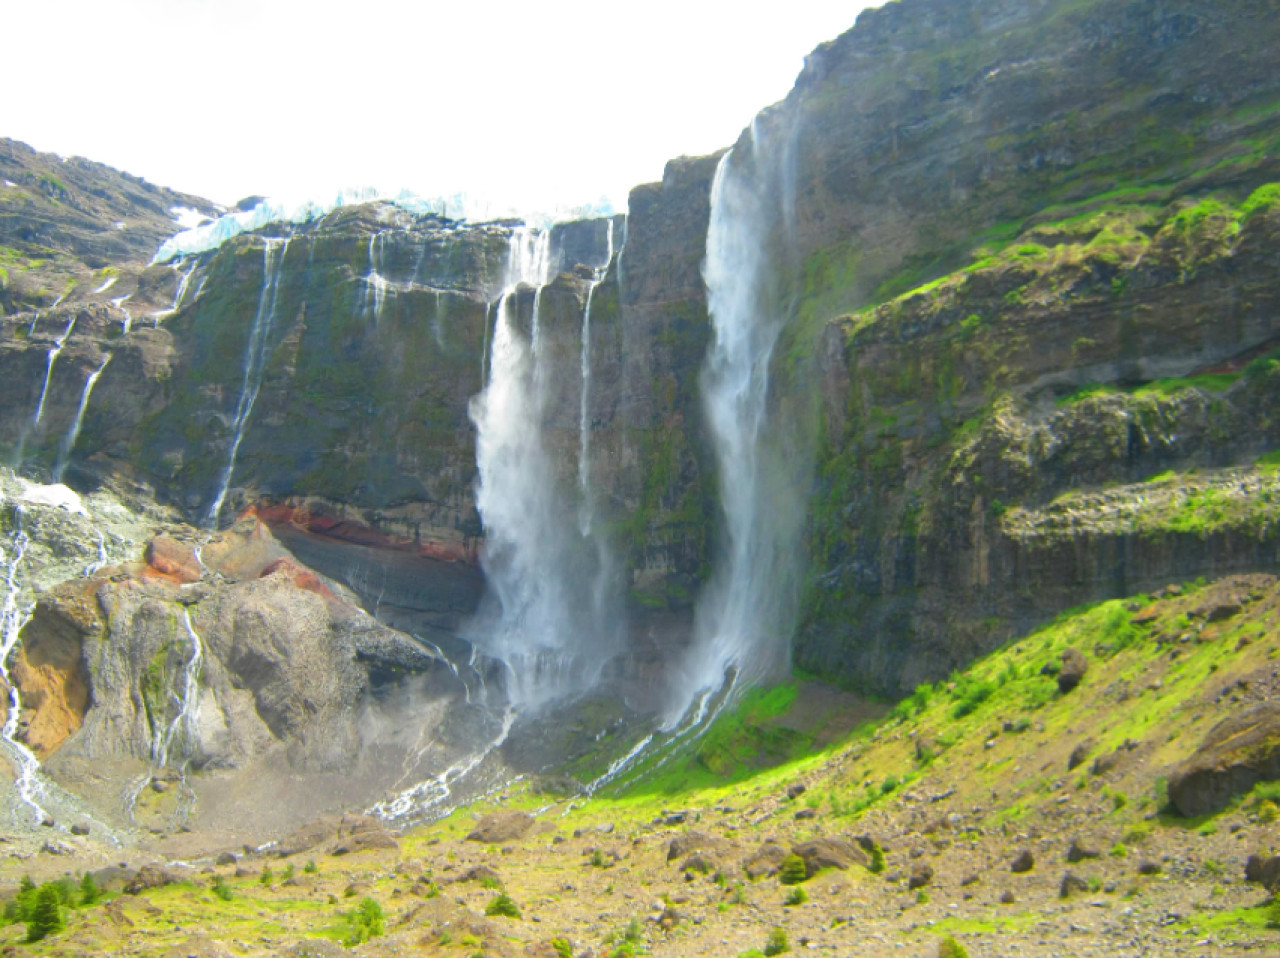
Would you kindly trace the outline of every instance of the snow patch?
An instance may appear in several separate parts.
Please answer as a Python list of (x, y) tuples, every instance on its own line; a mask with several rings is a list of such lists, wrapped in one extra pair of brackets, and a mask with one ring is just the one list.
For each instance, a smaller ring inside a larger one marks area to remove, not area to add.
[(73, 490), (63, 484), (46, 485), (32, 482), (17, 476), (20, 489), (18, 500), (24, 503), (52, 507), (60, 507), (71, 513), (88, 516), (80, 496)]
[(17, 184), (10, 180), (6, 179), (4, 182), (6, 187), (16, 188)]
[(127, 227), (124, 221), (118, 221), (114, 224), (114, 228), (118, 230), (123, 230)]
[(208, 217), (196, 209), (180, 206), (172, 206), (169, 211), (172, 218), (183, 230), (191, 230), (206, 222)]

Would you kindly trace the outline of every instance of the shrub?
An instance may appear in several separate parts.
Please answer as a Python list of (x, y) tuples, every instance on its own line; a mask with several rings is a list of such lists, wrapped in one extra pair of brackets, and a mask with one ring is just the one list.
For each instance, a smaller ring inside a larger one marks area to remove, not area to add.
[(64, 927), (60, 908), (61, 896), (56, 884), (46, 883), (37, 891), (33, 910), (27, 922), (27, 942), (35, 942), (41, 940), (48, 935), (59, 931)]
[(803, 887), (795, 887), (789, 894), (784, 901), (784, 906), (791, 907), (802, 905), (808, 901), (808, 895)]
[(315, 860), (308, 860), (303, 869), (304, 873), (309, 874), (314, 874), (318, 872), (318, 867), (314, 861)]
[(1264, 800), (1259, 804), (1257, 812), (1259, 822), (1265, 824), (1271, 824), (1277, 821), (1280, 816), (1280, 808), (1274, 801), (1268, 800)]
[(233, 892), (231, 888), (225, 881), (220, 874), (214, 880), (211, 889), (212, 893), (219, 899), (223, 901), (230, 901), (233, 897)]
[(886, 865), (885, 856), (883, 850), (877, 843), (873, 843), (870, 854), (870, 860), (868, 864), (868, 869), (871, 873), (878, 874), (884, 872)]
[(372, 897), (365, 897), (357, 908), (345, 915), (350, 929), (344, 939), (344, 944), (351, 946), (361, 944), (381, 935), (385, 932), (385, 915), (381, 905)]
[(779, 869), (779, 881), (785, 885), (794, 885), (803, 882), (807, 877), (807, 870), (804, 860), (796, 854), (789, 854), (782, 862)]
[(790, 945), (785, 931), (781, 928), (775, 927), (770, 932), (765, 946), (763, 950), (763, 955), (772, 957), (790, 951)]
[(572, 958), (572, 947), (568, 940), (562, 937), (558, 937), (551, 940), (550, 945), (555, 952), (558, 958)]
[(282, 879), (287, 881), (296, 876), (296, 867), (292, 862), (287, 865), (282, 874)]
[(515, 902), (503, 892), (492, 899), (485, 910), (485, 916), (498, 916), (516, 919), (521, 919), (521, 913)]
[(948, 936), (939, 943), (938, 950), (938, 958), (969, 958), (967, 950), (952, 936)]
[(84, 906), (90, 906), (96, 903), (101, 896), (101, 892), (94, 879), (92, 873), (86, 871), (83, 875), (79, 885), (80, 897), (80, 904)]
[(259, 883), (264, 886), (269, 887), (272, 883), (274, 879), (274, 875), (269, 865), (263, 867), (259, 880)]

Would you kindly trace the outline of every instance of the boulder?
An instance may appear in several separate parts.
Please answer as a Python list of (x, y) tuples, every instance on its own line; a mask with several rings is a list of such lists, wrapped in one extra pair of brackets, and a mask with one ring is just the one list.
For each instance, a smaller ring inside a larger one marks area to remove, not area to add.
[(1219, 811), (1226, 807), (1235, 796), (1247, 792), (1260, 781), (1280, 779), (1280, 700), (1266, 700), (1228, 717), (1214, 726), (1194, 753), (1172, 771), (1168, 779), (1168, 792), (1171, 802), (1181, 815), (1192, 817)]
[(149, 568), (160, 575), (180, 583), (193, 583), (201, 578), (202, 568), (191, 546), (166, 536), (157, 536), (151, 540), (146, 549), (145, 559)]
[(1084, 844), (1078, 839), (1073, 839), (1066, 854), (1066, 861), (1073, 863), (1088, 859), (1097, 859), (1101, 857), (1101, 850)]
[(774, 874), (788, 854), (787, 849), (782, 845), (774, 841), (767, 841), (754, 852), (742, 861), (742, 868), (749, 878), (756, 879)]
[(669, 844), (666, 858), (668, 862), (684, 858), (697, 851), (722, 852), (728, 844), (721, 838), (698, 831), (690, 831), (673, 838)]
[(1245, 881), (1262, 884), (1266, 889), (1273, 891), (1280, 890), (1280, 855), (1265, 858), (1255, 854), (1248, 857), (1245, 867)]
[(1077, 744), (1073, 749), (1069, 756), (1067, 765), (1068, 771), (1073, 770), (1082, 764), (1087, 758), (1094, 745), (1093, 741), (1087, 739)]
[(1144, 859), (1139, 862), (1137, 869), (1138, 873), (1147, 876), (1160, 874), (1162, 870), (1160, 863), (1150, 859)]
[(1057, 676), (1057, 681), (1060, 692), (1065, 694), (1071, 691), (1080, 684), (1088, 669), (1088, 663), (1083, 653), (1071, 646), (1061, 653), (1061, 660), (1062, 664)]
[(932, 867), (926, 863), (922, 863), (914, 866), (908, 879), (908, 888), (912, 890), (921, 888), (931, 883), (934, 876), (934, 871)]
[(807, 877), (811, 877), (818, 871), (824, 868), (834, 868), (845, 870), (855, 864), (865, 867), (869, 864), (869, 856), (854, 842), (837, 838), (817, 838), (794, 846), (791, 851), (805, 861)]
[(1034, 867), (1034, 857), (1032, 853), (1029, 849), (1022, 849), (1014, 859), (1010, 866), (1010, 870), (1015, 873), (1023, 873), (1030, 872)]
[(1088, 884), (1086, 880), (1068, 871), (1063, 876), (1059, 889), (1059, 896), (1062, 898), (1068, 898), (1072, 893), (1084, 892), (1088, 890)]
[(522, 839), (535, 822), (534, 817), (524, 812), (516, 810), (502, 810), (483, 817), (466, 837), (467, 841), (477, 841), (489, 844)]

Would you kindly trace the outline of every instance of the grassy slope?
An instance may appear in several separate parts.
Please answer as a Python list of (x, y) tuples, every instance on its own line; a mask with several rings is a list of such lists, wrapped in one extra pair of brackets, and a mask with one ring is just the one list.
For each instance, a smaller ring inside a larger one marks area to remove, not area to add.
[[(206, 886), (212, 876), (69, 913), (69, 929), (23, 951), (74, 954), (105, 948), (120, 954), (163, 954), (195, 933), (238, 944), (237, 954), (272, 954), (301, 937), (343, 939), (352, 928), (343, 918), (366, 894), (382, 902), (389, 934), (360, 949), (367, 955), (409, 945), (431, 955), (511, 954), (561, 935), (606, 954), (649, 948), (655, 954), (732, 954), (763, 945), (770, 927), (868, 948), (873, 936), (910, 943), (952, 933), (977, 953), (984, 941), (1019, 942), (1029, 955), (1069, 908), (1055, 894), (1063, 867), (1090, 881), (1092, 903), (1069, 913), (1071, 922), (1099, 913), (1164, 937), (1161, 954), (1177, 954), (1180, 937), (1280, 947), (1280, 931), (1267, 930), (1263, 893), (1240, 882), (1242, 856), (1276, 842), (1275, 828), (1258, 819), (1264, 798), (1280, 796), (1280, 786), (1263, 785), (1219, 815), (1196, 821), (1177, 819), (1165, 809), (1164, 776), (1227, 711), (1264, 691), (1280, 657), (1280, 582), (1256, 575), (1187, 587), (1185, 593), (1108, 602), (1070, 613), (933, 688), (922, 688), (887, 715), (824, 748), (803, 755), (822, 723), (780, 734), (778, 722), (805, 703), (794, 685), (752, 695), (694, 746), (609, 796), (547, 805), (523, 786), (401, 838), (401, 852), (318, 858), (318, 873), (304, 874), (305, 854), (295, 860), (298, 886), (281, 885), (284, 863), (272, 861), (274, 884), (262, 885), (257, 861), (241, 879), (220, 867), (234, 894), (224, 902)], [(775, 879), (746, 883), (737, 863), (768, 835), (784, 841), (868, 831), (887, 849), (888, 871), (820, 874), (808, 883), (810, 904), (787, 908)], [(546, 824), (501, 850), (462, 841), (474, 818), (494, 805), (535, 810)], [(732, 843), (715, 860), (725, 877), (685, 877), (664, 858), (668, 838), (694, 828)], [(449, 884), (438, 898), (419, 879), (445, 880), (478, 863), (490, 863), (525, 914), (522, 920), (480, 917), (499, 890), (490, 883)], [(1085, 652), (1091, 666), (1080, 688), (1064, 695), (1046, 671), (1069, 645)], [(684, 918), (668, 933), (642, 920), (630, 945), (623, 934), (630, 919), (645, 919), (654, 904), (671, 903)], [(938, 874), (921, 901), (901, 880), (918, 861), (929, 861)], [(1066, 867), (1061, 857), (1070, 836), (1105, 850), (1101, 859)], [(1034, 848), (1040, 866), (1028, 877), (1009, 875), (1007, 862), (1020, 847)], [(1207, 611), (1230, 601), (1244, 610), (1222, 622), (1206, 623)], [(654, 820), (677, 807), (691, 813), (684, 825), (662, 826)], [(1164, 862), (1164, 875), (1140, 877), (1135, 864), (1145, 858)], [(1088, 758), (1069, 772), (1068, 755), (1084, 741)], [(788, 802), (782, 792), (795, 781), (809, 786), (803, 797)], [(790, 759), (761, 771), (753, 766), (780, 751)], [(1116, 767), (1096, 772), (1092, 760), (1116, 753)], [(1016, 890), (1016, 903), (1001, 906), (995, 896), (1005, 887)], [(21, 939), (22, 925), (0, 932), (4, 942)], [(1180, 917), (1159, 928), (1164, 911)]]

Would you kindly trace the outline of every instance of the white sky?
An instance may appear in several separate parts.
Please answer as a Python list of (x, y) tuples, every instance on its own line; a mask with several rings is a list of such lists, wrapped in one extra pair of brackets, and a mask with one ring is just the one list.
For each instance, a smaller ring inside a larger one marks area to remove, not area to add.
[(411, 190), (428, 197), (462, 191), (529, 209), (595, 201), (605, 195), (621, 206), (630, 187), (659, 178), (668, 157), (709, 152), (733, 142), (756, 111), (787, 94), (807, 52), (851, 27), (865, 0), (799, 0), (755, 8), (750, 0), (551, 0), (542, 4), (509, 0), (345, 0), (0, 0), (6, 94), (0, 104), (0, 133), (44, 151), (86, 156), (173, 188), (229, 204), (248, 194), (321, 198), (346, 185)]

